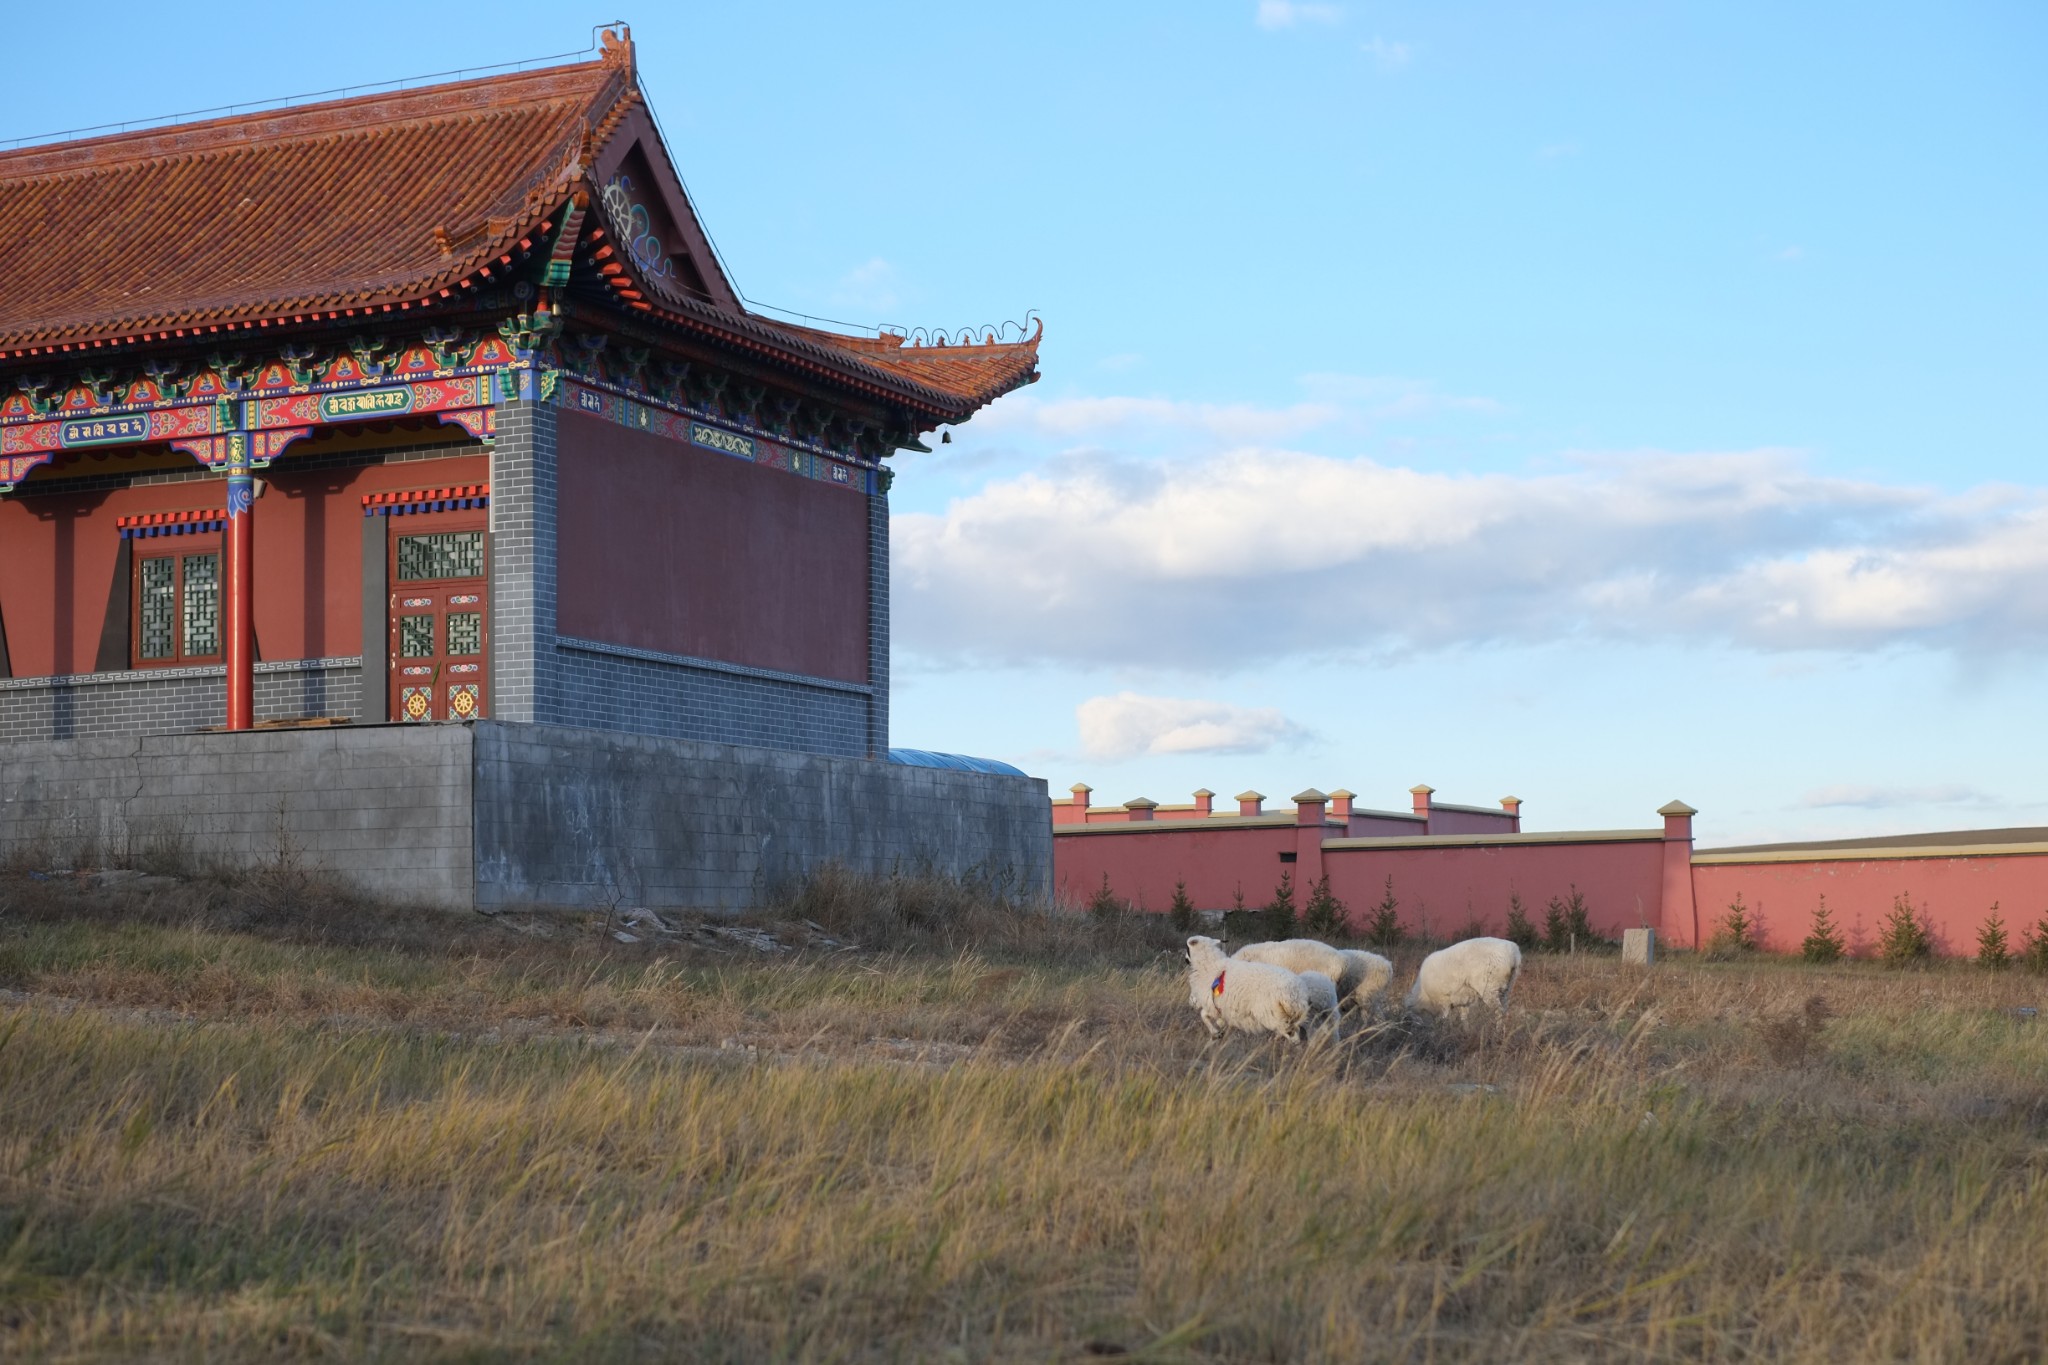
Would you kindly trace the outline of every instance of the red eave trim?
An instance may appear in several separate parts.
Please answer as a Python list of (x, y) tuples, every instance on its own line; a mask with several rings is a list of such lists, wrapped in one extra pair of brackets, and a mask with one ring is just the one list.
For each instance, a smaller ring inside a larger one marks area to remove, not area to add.
[(223, 520), (226, 516), (225, 508), (215, 508), (167, 512), (125, 515), (117, 517), (115, 525), (117, 530), (123, 530), (184, 524), (196, 522)]
[(371, 493), (363, 496), (362, 504), (365, 508), (402, 503), (441, 501), (469, 498), (489, 497), (490, 484), (485, 482), (467, 485)]

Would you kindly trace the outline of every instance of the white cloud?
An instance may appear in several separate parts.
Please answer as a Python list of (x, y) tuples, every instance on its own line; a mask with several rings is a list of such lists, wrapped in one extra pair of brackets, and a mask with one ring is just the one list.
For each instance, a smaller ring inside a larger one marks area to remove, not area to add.
[(1267, 29), (1290, 28), (1302, 23), (1334, 24), (1342, 19), (1342, 10), (1340, 6), (1324, 3), (1303, 3), (1299, 0), (1259, 0), (1255, 14), (1255, 21), (1259, 27)]
[(1144, 756), (1204, 753), (1221, 754), (1252, 754), (1305, 739), (1309, 733), (1274, 708), (1249, 708), (1216, 701), (1150, 696), (1127, 692), (1091, 698), (1076, 706), (1076, 721), (1086, 757), (1097, 760), (1115, 761)]
[(1875, 809), (1947, 804), (1980, 804), (1992, 799), (1975, 789), (1955, 784), (1907, 787), (1844, 784), (1826, 787), (1806, 793), (1799, 804), (1812, 809), (1847, 807)]
[(1382, 70), (1394, 70), (1407, 66), (1413, 58), (1415, 48), (1409, 43), (1375, 36), (1368, 41), (1361, 44), (1361, 50), (1370, 55)]
[[(1548, 474), (1444, 474), (1278, 448), (1269, 438), (1207, 453), (1136, 459), (1092, 448), (988, 485), (937, 513), (899, 515), (894, 530), (899, 643), (929, 659), (1240, 670), (1301, 657), (1370, 658), (1417, 650), (1574, 639), (1684, 639), (1772, 650), (1870, 650), (1908, 643), (1980, 654), (2048, 645), (2048, 490), (1988, 487), (1964, 496), (1811, 474), (1795, 451), (1579, 455)], [(1031, 419), (1047, 431), (1146, 437), (1145, 423), (1165, 423), (1164, 445), (1191, 422), (1213, 431), (1331, 420), (1303, 410), (1196, 408), (1150, 400), (1100, 399), (1047, 405)]]
[(832, 302), (837, 305), (884, 311), (895, 308), (900, 301), (897, 289), (897, 269), (884, 258), (875, 257), (854, 268), (839, 280), (832, 295)]
[[(1499, 414), (1506, 406), (1490, 398), (1443, 393), (1427, 382), (1400, 377), (1310, 373), (1299, 379), (1307, 399), (1283, 406), (1202, 402), (1152, 397), (1120, 396), (1045, 398), (1029, 393), (1017, 394), (974, 420), (977, 433), (1032, 434), (1056, 440), (1133, 448), (1163, 439), (1184, 445), (1190, 436), (1204, 437), (1213, 445), (1261, 445), (1286, 441), (1323, 428), (1423, 419), (1458, 413)], [(1126, 358), (1113, 357), (1101, 363), (1108, 369)]]

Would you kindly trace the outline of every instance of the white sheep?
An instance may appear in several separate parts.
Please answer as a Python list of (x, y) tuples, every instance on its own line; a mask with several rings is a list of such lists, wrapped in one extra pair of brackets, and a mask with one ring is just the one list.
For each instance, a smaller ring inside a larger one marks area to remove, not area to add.
[(1334, 1035), (1338, 1028), (1340, 1013), (1339, 989), (1337, 983), (1322, 972), (1308, 971), (1296, 973), (1305, 990), (1312, 1016), (1310, 1026), (1312, 1031), (1319, 1032), (1327, 1031)]
[(1346, 962), (1345, 974), (1338, 979), (1338, 990), (1343, 1001), (1355, 1008), (1362, 1009), (1392, 982), (1394, 971), (1393, 964), (1386, 957), (1365, 950), (1339, 949)]
[(1334, 982), (1341, 1002), (1360, 1009), (1392, 980), (1393, 966), (1385, 957), (1359, 950), (1341, 950), (1312, 939), (1292, 939), (1248, 944), (1236, 951), (1235, 958), (1280, 966), (1297, 973), (1319, 972)]
[(1200, 1012), (1203, 1024), (1212, 1038), (1221, 1036), (1226, 1028), (1255, 1033), (1273, 1033), (1299, 1042), (1313, 1014), (1306, 985), (1295, 972), (1268, 964), (1229, 958), (1215, 938), (1194, 935), (1187, 940), (1189, 1003)]
[(1444, 1016), (1484, 1002), (1503, 1012), (1521, 964), (1521, 951), (1512, 941), (1482, 936), (1460, 942), (1427, 955), (1406, 998), (1407, 1008), (1429, 1010)]

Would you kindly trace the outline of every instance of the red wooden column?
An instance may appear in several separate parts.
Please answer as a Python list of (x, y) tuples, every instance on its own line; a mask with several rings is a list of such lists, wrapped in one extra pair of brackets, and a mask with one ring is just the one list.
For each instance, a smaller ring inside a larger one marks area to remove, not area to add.
[(254, 722), (253, 685), (253, 519), (254, 487), (249, 459), (251, 438), (245, 432), (229, 434), (224, 621), (226, 680), (226, 728), (231, 731), (252, 729)]

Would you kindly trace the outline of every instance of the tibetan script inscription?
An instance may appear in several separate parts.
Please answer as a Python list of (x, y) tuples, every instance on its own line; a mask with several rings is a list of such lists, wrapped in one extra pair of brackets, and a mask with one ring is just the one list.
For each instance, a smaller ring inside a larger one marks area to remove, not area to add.
[(319, 414), (327, 421), (341, 421), (407, 413), (413, 408), (414, 396), (411, 387), (372, 390), (364, 392), (327, 394), (319, 398)]
[(59, 435), (59, 444), (66, 448), (141, 441), (150, 438), (151, 421), (145, 414), (112, 418), (65, 421)]

